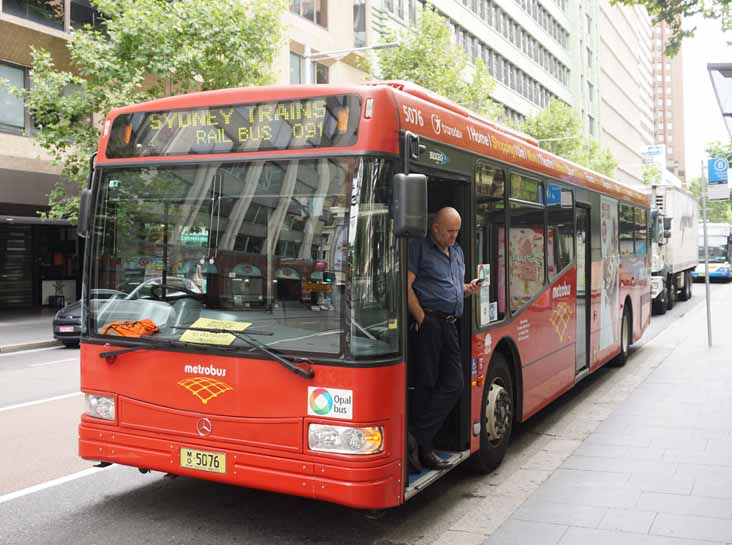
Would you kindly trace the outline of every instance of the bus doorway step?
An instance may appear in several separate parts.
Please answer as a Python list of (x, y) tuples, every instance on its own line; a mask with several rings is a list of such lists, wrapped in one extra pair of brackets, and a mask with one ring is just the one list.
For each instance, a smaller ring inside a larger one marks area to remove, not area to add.
[(456, 467), (470, 456), (470, 450), (463, 451), (436, 451), (441, 458), (450, 462), (450, 467), (440, 470), (424, 469), (420, 471), (414, 471), (411, 467), (408, 476), (408, 485), (405, 494), (405, 499), (408, 499), (424, 489), (442, 476)]

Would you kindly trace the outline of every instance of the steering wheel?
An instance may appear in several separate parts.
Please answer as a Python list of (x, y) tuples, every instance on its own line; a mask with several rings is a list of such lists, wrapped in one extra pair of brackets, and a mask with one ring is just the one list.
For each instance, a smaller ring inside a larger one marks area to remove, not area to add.
[(198, 300), (203, 300), (203, 294), (195, 292), (187, 288), (180, 286), (169, 284), (162, 283), (160, 284), (155, 284), (150, 287), (150, 291), (152, 295), (156, 300), (162, 300), (160, 289), (165, 288), (173, 291), (185, 293), (184, 297), (189, 297)]

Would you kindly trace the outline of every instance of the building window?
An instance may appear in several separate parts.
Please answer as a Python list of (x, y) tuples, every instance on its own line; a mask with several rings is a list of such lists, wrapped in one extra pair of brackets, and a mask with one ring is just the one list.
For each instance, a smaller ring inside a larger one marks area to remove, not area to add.
[(64, 0), (48, 0), (44, 1), (32, 0), (2, 0), (2, 11), (8, 14), (23, 18), (28, 20), (60, 30), (64, 30)]
[(70, 20), (72, 28), (83, 28), (84, 25), (89, 25), (94, 28), (99, 28), (101, 25), (101, 18), (99, 13), (91, 4), (89, 0), (71, 0), (70, 9)]
[(366, 45), (366, 0), (354, 0), (353, 5), (354, 47), (362, 47)]
[(290, 11), (302, 17), (307, 19), (320, 26), (327, 27), (327, 0), (290, 0)]
[[(4, 87), (0, 87), (0, 130), (6, 130), (14, 132), (21, 132), (25, 130), (25, 112), (23, 100), (10, 94)], [(25, 89), (25, 69), (4, 64), (0, 64), (0, 78), (8, 81), (10, 86), (21, 89)]]
[[(300, 84), (305, 83), (305, 60), (302, 56), (292, 52), (290, 52), (290, 84)], [(313, 63), (312, 72), (313, 83), (324, 84), (329, 82), (329, 70), (328, 66), (316, 62)]]

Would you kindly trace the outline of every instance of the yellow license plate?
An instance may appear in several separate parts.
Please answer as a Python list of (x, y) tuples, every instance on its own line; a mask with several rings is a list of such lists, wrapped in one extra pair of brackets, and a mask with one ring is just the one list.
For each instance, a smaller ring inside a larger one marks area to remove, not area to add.
[(185, 448), (180, 449), (180, 466), (186, 468), (199, 470), (218, 473), (226, 473), (226, 455), (222, 453), (211, 452)]

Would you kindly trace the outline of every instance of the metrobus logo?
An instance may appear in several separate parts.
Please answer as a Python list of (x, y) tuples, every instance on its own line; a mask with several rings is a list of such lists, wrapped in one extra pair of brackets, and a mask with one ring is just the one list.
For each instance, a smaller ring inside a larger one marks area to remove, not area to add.
[(353, 396), (352, 390), (348, 390), (318, 387), (308, 387), (308, 401), (307, 414), (311, 416), (315, 416), (347, 419), (352, 420)]
[(567, 284), (564, 284), (559, 286), (555, 286), (552, 290), (552, 297), (556, 299), (557, 298), (565, 297), (571, 295), (571, 286)]
[(184, 372), (188, 374), (194, 374), (210, 376), (214, 376), (225, 377), (227, 370), (225, 369), (217, 368), (212, 365), (205, 366), (200, 364), (198, 365), (185, 365)]

